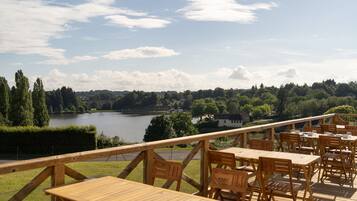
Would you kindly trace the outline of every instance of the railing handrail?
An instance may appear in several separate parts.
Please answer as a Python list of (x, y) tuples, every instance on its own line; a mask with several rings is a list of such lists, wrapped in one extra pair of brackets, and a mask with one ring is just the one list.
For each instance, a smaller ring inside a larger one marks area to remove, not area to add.
[(169, 139), (152, 142), (142, 143), (111, 148), (72, 153), (59, 155), (26, 160), (12, 162), (0, 164), (0, 175), (15, 172), (44, 167), (53, 166), (59, 164), (75, 162), (110, 156), (113, 155), (130, 153), (137, 152), (169, 146), (180, 144), (186, 144), (203, 140), (207, 140), (214, 139), (221, 137), (229, 136), (238, 135), (251, 132), (257, 132), (269, 129), (302, 123), (309, 122), (317, 120), (325, 119), (333, 117), (336, 114), (328, 114), (322, 115), (302, 118), (271, 123), (229, 130), (196, 135), (176, 138)]

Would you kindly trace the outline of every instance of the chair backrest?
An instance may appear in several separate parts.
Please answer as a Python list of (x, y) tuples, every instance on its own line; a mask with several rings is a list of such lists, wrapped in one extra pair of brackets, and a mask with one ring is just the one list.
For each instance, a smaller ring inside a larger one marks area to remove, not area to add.
[(292, 152), (296, 152), (297, 150), (296, 148), (301, 146), (301, 139), (299, 134), (294, 134), (285, 132), (281, 132), (283, 133), (280, 133), (280, 139), (281, 147), (283, 150), (284, 152), (284, 144), (286, 144), (287, 150), (285, 151)]
[(179, 191), (180, 189), (183, 167), (181, 163), (168, 161), (160, 160), (155, 160), (153, 165), (152, 180), (152, 184), (154, 184), (155, 180), (155, 178), (159, 178), (164, 179), (171, 181), (177, 181), (177, 185), (176, 190)]
[(291, 193), (293, 192), (292, 185), (293, 187), (292, 178), (292, 161), (287, 159), (273, 158), (263, 157), (259, 157), (258, 175), (258, 179), (259, 183), (262, 188), (263, 195), (266, 195), (265, 190), (268, 184), (268, 180), (275, 174), (287, 174), (289, 177), (290, 189)]
[(251, 149), (264, 150), (269, 151), (273, 151), (273, 141), (267, 140), (261, 140), (253, 139), (255, 140), (251, 140), (248, 142), (250, 150)]
[(244, 197), (248, 190), (248, 173), (245, 171), (234, 170), (230, 170), (219, 168), (213, 168), (212, 173), (210, 184), (211, 189), (209, 193), (209, 197), (217, 199), (220, 195), (221, 190), (226, 190), (231, 191), (236, 194), (237, 194), (237, 200), (239, 200), (243, 197)]
[(236, 159), (234, 154), (232, 153), (228, 153), (217, 151), (209, 151), (208, 154), (209, 169), (211, 174), (212, 174), (212, 169), (213, 169), (212, 165), (216, 164), (216, 167), (221, 168), (226, 168), (235, 169), (236, 167)]
[(342, 141), (340, 137), (330, 136), (320, 135), (318, 140), (319, 144), (320, 154), (323, 155), (327, 152), (332, 149), (336, 149), (341, 151), (342, 147)]
[(306, 132), (310, 132), (314, 131), (318, 133), (319, 133), (323, 132), (321, 131), (321, 127), (314, 127), (304, 126), (303, 131)]
[(332, 122), (333, 124), (342, 125), (348, 125), (349, 123), (350, 122), (346, 121), (341, 117), (337, 115), (336, 115), (332, 118)]
[(327, 132), (329, 132), (336, 133), (337, 129), (335, 124), (324, 124), (320, 125), (322, 133)]

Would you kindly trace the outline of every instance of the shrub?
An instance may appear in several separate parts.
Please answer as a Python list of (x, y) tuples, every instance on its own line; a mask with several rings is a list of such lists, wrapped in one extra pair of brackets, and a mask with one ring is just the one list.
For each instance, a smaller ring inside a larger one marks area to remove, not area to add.
[(329, 109), (329, 110), (325, 112), (325, 114), (336, 113), (351, 114), (352, 114), (356, 113), (356, 109), (352, 106), (348, 105), (340, 105), (342, 106), (337, 106)]
[(18, 152), (28, 154), (57, 154), (75, 152), (96, 149), (96, 128), (93, 126), (70, 126), (68, 127), (51, 128), (47, 127), (46, 128), (32, 127), (0, 127), (0, 153), (16, 153)]

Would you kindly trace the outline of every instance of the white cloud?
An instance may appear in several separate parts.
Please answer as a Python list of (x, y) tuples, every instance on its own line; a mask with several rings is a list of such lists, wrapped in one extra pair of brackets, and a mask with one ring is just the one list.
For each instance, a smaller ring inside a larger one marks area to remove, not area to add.
[(138, 12), (131, 10), (118, 8), (113, 6), (114, 0), (89, 0), (84, 3), (75, 5), (69, 4), (65, 4), (61, 5), (47, 2), (40, 0), (2, 0), (0, 8), (0, 53), (33, 54), (44, 56), (54, 60), (66, 60), (65, 55), (65, 49), (52, 47), (50, 40), (62, 37), (65, 31), (71, 28), (72, 23), (77, 22), (89, 22), (91, 18), (95, 17), (117, 15), (136, 16), (134, 17), (147, 16), (149, 14), (142, 12)]
[(293, 78), (297, 76), (297, 70), (293, 68), (288, 68), (290, 69), (286, 69), (281, 71), (277, 73), (278, 76), (282, 76), (288, 78)]
[(239, 80), (250, 80), (252, 76), (252, 74), (243, 66), (239, 66), (239, 67), (234, 69), (229, 77), (229, 78)]
[(123, 60), (128, 59), (147, 58), (168, 57), (177, 55), (180, 53), (173, 51), (175, 50), (164, 48), (166, 47), (138, 47), (140, 48), (130, 49), (124, 49), (120, 50), (112, 51), (102, 57), (104, 58), (112, 60)]
[(155, 17), (150, 16), (141, 18), (130, 18), (126, 16), (122, 15), (112, 15), (110, 16), (106, 16), (105, 19), (108, 19), (110, 23), (124, 27), (131, 28), (143, 28), (148, 29), (157, 28), (161, 28), (165, 27), (169, 24), (171, 23), (171, 22), (167, 20), (159, 19)]
[(256, 21), (256, 10), (270, 10), (275, 7), (277, 7), (277, 3), (257, 3), (246, 5), (241, 4), (234, 0), (188, 0), (189, 4), (185, 7), (177, 11), (188, 19), (198, 21), (222, 21), (227, 22), (250, 23)]
[(43, 64), (60, 65), (66, 65), (80, 62), (85, 61), (91, 61), (96, 60), (99, 58), (94, 56), (84, 55), (86, 56), (75, 56), (71, 58), (68, 59), (66, 58), (51, 59), (40, 62), (38, 63)]
[(46, 89), (54, 89), (63, 86), (72, 86), (76, 91), (85, 90), (98, 89), (121, 90), (143, 90), (150, 91), (173, 90), (179, 90), (181, 91), (195, 86), (196, 79), (198, 78), (187, 73), (173, 69), (157, 72), (127, 71), (118, 71), (106, 70), (96, 71), (90, 74), (83, 73), (81, 74), (67, 74), (62, 72), (57, 69), (53, 69), (49, 74), (42, 76)]

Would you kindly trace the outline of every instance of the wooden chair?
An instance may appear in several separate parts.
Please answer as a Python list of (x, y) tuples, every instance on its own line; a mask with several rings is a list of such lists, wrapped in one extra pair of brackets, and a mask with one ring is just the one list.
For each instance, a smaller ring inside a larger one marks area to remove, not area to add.
[(216, 165), (216, 168), (224, 168), (224, 169), (228, 168), (234, 170), (237, 168), (235, 155), (232, 153), (228, 153), (217, 151), (209, 151), (208, 154), (208, 158), (209, 170), (212, 176), (212, 173), (213, 165)]
[(210, 183), (210, 189), (208, 194), (209, 198), (212, 198), (222, 200), (230, 200), (243, 201), (251, 199), (248, 192), (248, 173), (244, 171), (234, 170), (230, 170), (218, 168), (212, 168), (212, 175)]
[(165, 179), (171, 181), (176, 181), (177, 183), (176, 190), (178, 191), (180, 190), (181, 180), (182, 176), (183, 168), (181, 163), (168, 161), (159, 160), (155, 160), (153, 165), (153, 169), (151, 183), (152, 181), (151, 185), (153, 185), (155, 181), (156, 177), (157, 178)]
[[(232, 153), (228, 153), (217, 151), (209, 151), (208, 154), (208, 162), (210, 174), (212, 175), (212, 169), (214, 168), (213, 165), (216, 165), (215, 168), (219, 168), (235, 170), (242, 170), (248, 172), (248, 175), (251, 177), (255, 175), (256, 169), (253, 163), (250, 163), (252, 162), (241, 159), (236, 159), (235, 155)], [(241, 166), (237, 167), (236, 160), (238, 160), (241, 162)], [(244, 166), (243, 163), (247, 163)]]
[(273, 141), (267, 140), (261, 140), (253, 139), (255, 140), (250, 140), (248, 143), (250, 149), (264, 150), (269, 151), (273, 151)]
[(333, 124), (342, 125), (349, 125), (349, 122), (344, 120), (343, 118), (337, 115), (336, 115), (332, 118), (332, 122)]
[(305, 132), (311, 132), (315, 131), (317, 133), (322, 133), (321, 127), (304, 127), (303, 130)]
[(285, 151), (293, 153), (303, 153), (308, 154), (315, 153), (315, 149), (311, 143), (312, 142), (309, 142), (309, 146), (303, 146), (305, 145), (302, 140), (299, 134), (294, 134), (285, 132), (281, 132), (283, 133), (280, 133), (280, 139), (281, 147), (282, 151)]
[(335, 124), (324, 124), (320, 125), (322, 133), (328, 132), (335, 133), (337, 132), (337, 129)]
[[(322, 183), (324, 180), (324, 178), (336, 176), (341, 178), (343, 174), (344, 175), (346, 180), (348, 178), (347, 173), (346, 164), (347, 166), (347, 158), (345, 150), (346, 150), (344, 145), (340, 137), (330, 136), (319, 136), (319, 148), (320, 152), (321, 162), (319, 170), (319, 179)], [(322, 174), (320, 177), (320, 173), (322, 169)]]
[[(275, 196), (286, 197), (291, 198), (295, 201), (297, 197), (298, 190), (300, 189), (302, 185), (298, 183), (292, 183), (292, 164), (291, 160), (272, 158), (260, 157), (259, 160), (258, 173), (258, 177), (259, 185), (261, 188), (262, 195), (265, 200), (271, 200)], [(284, 181), (281, 177), (275, 177), (276, 174), (280, 175), (288, 175), (288, 181)]]

